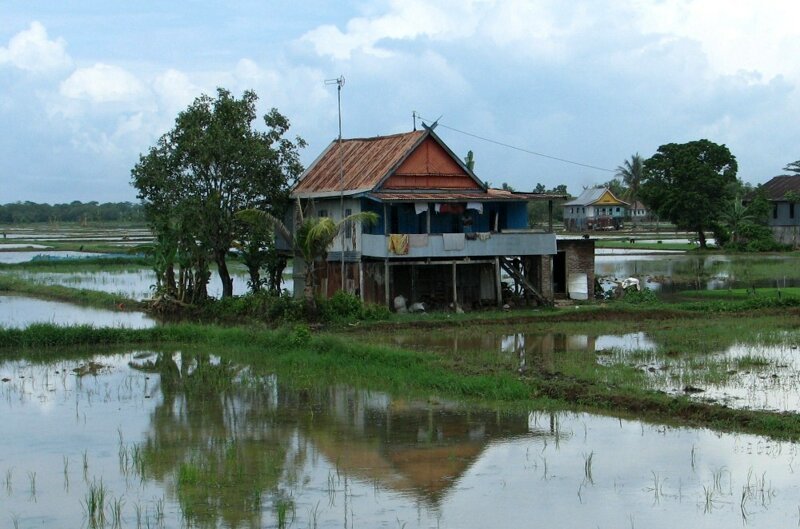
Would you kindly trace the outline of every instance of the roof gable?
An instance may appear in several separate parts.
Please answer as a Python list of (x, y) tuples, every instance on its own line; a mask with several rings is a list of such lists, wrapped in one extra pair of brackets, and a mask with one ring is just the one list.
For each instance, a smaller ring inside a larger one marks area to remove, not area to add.
[(436, 190), (468, 189), (484, 191), (486, 187), (438, 137), (430, 127), (425, 130), (372, 138), (346, 139), (332, 142), (301, 176), (293, 191), (293, 196), (303, 198), (337, 196), (341, 193), (349, 195), (382, 189), (419, 190)]
[(561, 206), (583, 206), (598, 205), (629, 206), (629, 204), (619, 199), (607, 188), (590, 188), (583, 191), (583, 193), (577, 198), (571, 201), (566, 202)]
[(382, 190), (407, 190), (414, 189), (421, 190), (444, 189), (481, 189), (481, 186), (462, 164), (430, 134), (415, 147), (391, 174), (378, 186)]

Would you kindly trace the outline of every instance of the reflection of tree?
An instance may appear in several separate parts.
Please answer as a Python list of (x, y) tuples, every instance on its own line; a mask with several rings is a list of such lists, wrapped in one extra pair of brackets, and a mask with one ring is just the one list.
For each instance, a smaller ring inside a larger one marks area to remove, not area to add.
[(235, 382), (237, 368), (225, 361), (214, 362), (208, 355), (192, 355), (184, 353), (177, 360), (170, 354), (160, 354), (155, 362), (133, 366), (160, 373), (163, 401), (153, 412), (150, 431), (141, 447), (143, 458), (143, 479), (152, 479), (165, 483), (178, 499), (187, 526), (206, 527), (261, 527), (262, 495), (269, 494), (279, 497), (278, 484), (284, 469), (289, 435), (273, 421), (274, 403), (265, 402), (266, 392), (255, 387), (247, 388)]

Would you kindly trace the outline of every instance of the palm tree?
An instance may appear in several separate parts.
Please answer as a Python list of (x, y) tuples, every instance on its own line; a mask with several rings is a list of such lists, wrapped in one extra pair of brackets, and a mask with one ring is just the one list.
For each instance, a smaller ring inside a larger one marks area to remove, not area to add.
[(624, 198), (629, 201), (632, 205), (637, 201), (644, 170), (642, 157), (637, 153), (631, 156), (630, 160), (625, 160), (623, 165), (617, 167), (615, 177), (620, 178), (627, 187), (627, 191)]
[(316, 276), (315, 271), (317, 263), (325, 259), (328, 249), (344, 226), (356, 222), (372, 224), (378, 220), (378, 215), (373, 212), (363, 212), (347, 216), (337, 222), (329, 217), (305, 216), (299, 200), (297, 206), (298, 222), (293, 236), (285, 224), (271, 214), (261, 210), (249, 209), (238, 212), (236, 217), (253, 225), (264, 224), (276, 231), (278, 235), (291, 245), (294, 252), (305, 260), (305, 276), (304, 297), (308, 314), (315, 315), (317, 307), (314, 294), (316, 287)]

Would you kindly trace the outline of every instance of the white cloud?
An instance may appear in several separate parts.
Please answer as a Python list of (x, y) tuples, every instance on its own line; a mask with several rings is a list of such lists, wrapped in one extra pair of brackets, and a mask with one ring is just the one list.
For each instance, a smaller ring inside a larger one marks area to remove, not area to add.
[(73, 99), (86, 100), (97, 103), (120, 102), (132, 101), (141, 98), (147, 91), (138, 78), (121, 67), (99, 63), (91, 67), (76, 69), (60, 86), (60, 94), (65, 97)]
[(478, 20), (475, 4), (487, 4), (487, 2), (454, 1), (432, 2), (421, 0), (391, 0), (389, 11), (385, 14), (373, 17), (357, 17), (349, 21), (344, 32), (331, 25), (322, 25), (302, 36), (301, 40), (310, 42), (319, 55), (330, 56), (336, 59), (349, 59), (354, 52), (358, 51), (381, 57), (389, 57), (393, 55), (390, 50), (380, 46), (381, 41), (390, 40), (413, 40), (419, 38), (427, 38), (435, 40), (450, 40), (467, 36), (474, 33)]
[(779, 75), (786, 75), (800, 79), (800, 64), (796, 59), (800, 51), (800, 27), (797, 23), (800, 7), (796, 0), (773, 0), (766, 4), (743, 0), (677, 0), (666, 2), (655, 0), (638, 0), (633, 3), (638, 20), (633, 23), (646, 33), (656, 33), (677, 38), (689, 39), (698, 42), (708, 59), (712, 73), (719, 75), (730, 75), (742, 72), (757, 72), (760, 76), (754, 76), (753, 81), (767, 81)]
[(71, 65), (71, 60), (66, 51), (66, 44), (63, 39), (49, 40), (45, 27), (40, 23), (34, 20), (29, 28), (18, 33), (10, 39), (7, 47), (0, 47), (0, 65), (10, 64), (20, 69), (36, 73), (40, 73), (67, 68)]
[(166, 114), (172, 117), (180, 111), (186, 108), (202, 91), (195, 83), (191, 81), (188, 75), (183, 72), (173, 69), (169, 69), (155, 77), (152, 84), (153, 89), (160, 101), (160, 106)]

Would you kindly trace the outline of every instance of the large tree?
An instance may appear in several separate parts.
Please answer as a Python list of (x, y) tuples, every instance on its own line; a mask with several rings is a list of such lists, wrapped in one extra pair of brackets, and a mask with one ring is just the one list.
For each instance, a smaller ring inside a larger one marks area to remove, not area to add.
[(714, 230), (728, 206), (734, 198), (737, 187), (737, 162), (727, 147), (703, 139), (683, 144), (672, 143), (660, 146), (655, 154), (644, 162), (644, 176), (640, 191), (642, 199), (661, 217), (669, 220), (679, 228), (697, 232), (701, 249), (706, 247), (705, 230)]
[(175, 232), (170, 240), (184, 239), (196, 243), (196, 249), (216, 264), (222, 286), (222, 297), (232, 296), (233, 284), (227, 265), (226, 257), (234, 242), (246, 235), (241, 232), (247, 226), (235, 220), (234, 213), (245, 208), (261, 208), (281, 217), (288, 201), (288, 190), (302, 170), (297, 151), (306, 144), (300, 137), (290, 140), (285, 138), (290, 122), (274, 108), (264, 118), (266, 130), (255, 129), (257, 95), (247, 90), (239, 100), (220, 87), (215, 98), (203, 94), (177, 116), (174, 128), (159, 139), (158, 144), (142, 157), (132, 172), (134, 185), (157, 234)]

